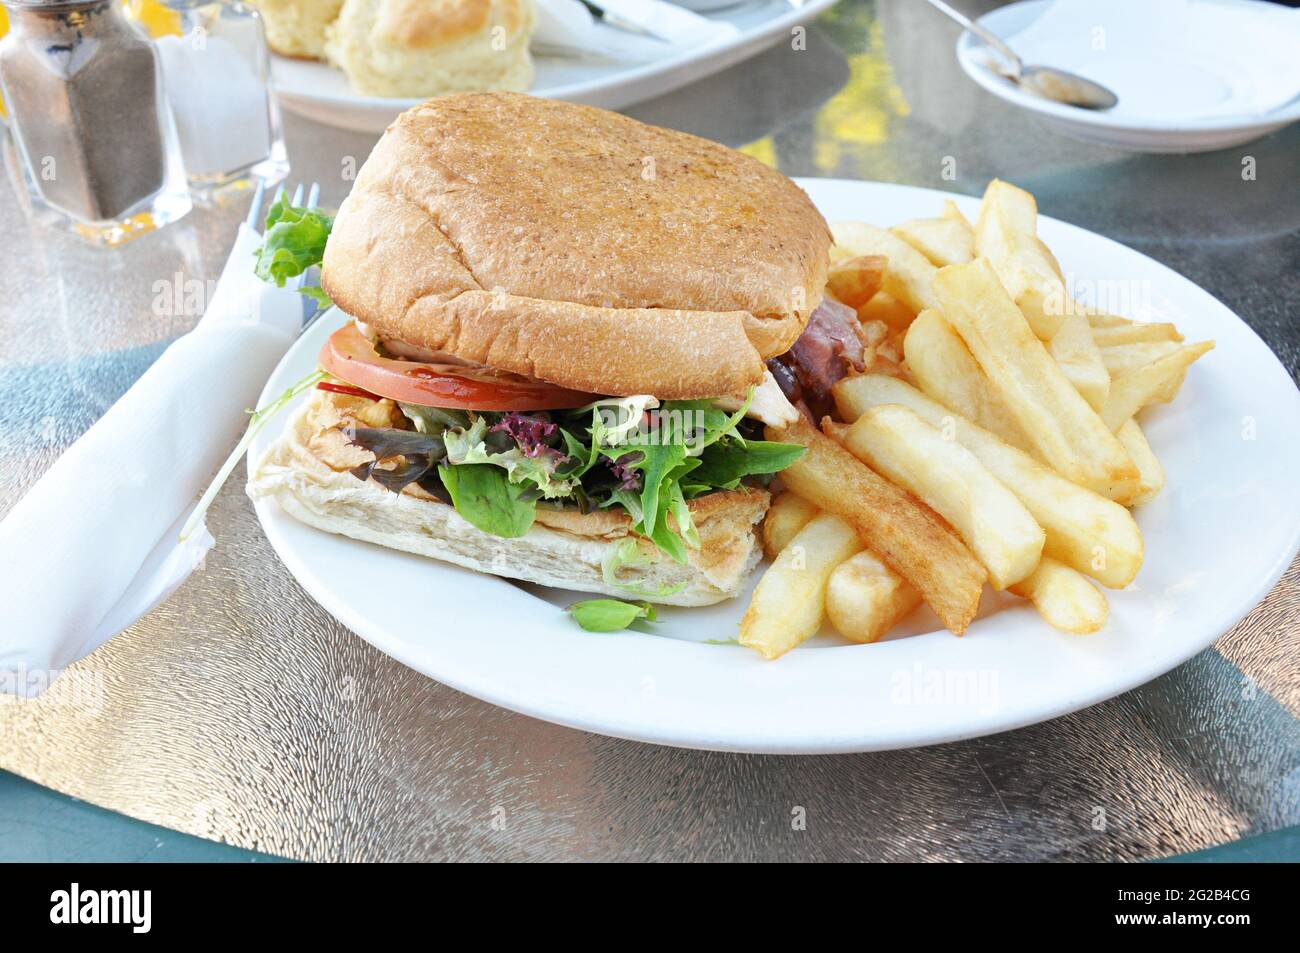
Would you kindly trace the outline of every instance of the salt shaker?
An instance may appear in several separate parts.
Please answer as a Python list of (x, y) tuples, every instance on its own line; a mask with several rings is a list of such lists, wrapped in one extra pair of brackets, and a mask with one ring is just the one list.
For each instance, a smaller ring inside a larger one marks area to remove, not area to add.
[(19, 183), (30, 201), (24, 205), (34, 218), (103, 244), (116, 244), (152, 230), (187, 213), (191, 204), (174, 126), (165, 98), (161, 66), (154, 46), (124, 15), (116, 0), (2, 0), (10, 18), (10, 32), (0, 43), (0, 88), (8, 109), (16, 154), (12, 157)]
[(190, 187), (198, 199), (211, 199), (227, 189), (241, 186), (255, 176), (273, 184), (287, 176), (289, 168), (278, 104), (269, 87), (270, 58), (263, 24), (257, 11), (237, 0), (164, 0), (164, 4), (180, 16), (179, 35), (163, 35), (156, 40), (163, 65), (167, 92), (175, 120)]

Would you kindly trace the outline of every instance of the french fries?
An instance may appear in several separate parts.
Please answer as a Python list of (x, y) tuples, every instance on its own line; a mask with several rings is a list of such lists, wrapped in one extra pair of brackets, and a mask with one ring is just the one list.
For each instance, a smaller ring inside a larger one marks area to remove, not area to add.
[(1139, 469), (1140, 477), (1138, 486), (1132, 498), (1123, 502), (1127, 505), (1135, 506), (1147, 503), (1156, 497), (1165, 484), (1166, 479), (1163, 467), (1152, 450), (1140, 425), (1131, 417), (1116, 432), (1117, 436)]
[(832, 264), (828, 273), (827, 288), (834, 297), (844, 304), (855, 309), (865, 304), (881, 289), (888, 260), (882, 255), (864, 255), (841, 260)]
[(995, 179), (987, 187), (974, 231), (977, 255), (987, 259), (1013, 301), (1020, 309), (1036, 335), (1043, 341), (1051, 340), (1059, 329), (1065, 313), (1065, 293), (1058, 266), (1037, 237), (1037, 206), (1032, 194)]
[(878, 293), (857, 310), (858, 319), (864, 325), (874, 321), (881, 321), (894, 331), (906, 329), (917, 315), (892, 296), (883, 291)]
[(1037, 242), (1038, 248), (1044, 257), (1048, 264), (1062, 284), (1062, 289), (1064, 286), (1064, 276), (1058, 261), (1046, 244), (1039, 239)]
[(1106, 625), (1110, 608), (1099, 585), (1120, 590), (1133, 583), (1144, 561), (1144, 540), (1129, 508), (1148, 503), (1162, 491), (1167, 477), (1136, 416), (1144, 407), (1173, 400), (1193, 363), (1215, 346), (1213, 342), (1188, 343), (1170, 322), (1140, 322), (1071, 300), (1060, 264), (1039, 236), (1035, 197), (997, 179), (988, 185), (974, 226), (950, 199), (936, 217), (911, 219), (887, 229), (854, 222), (834, 224), (827, 292), (855, 310), (862, 327), (858, 335), (875, 362), (833, 385), (837, 417), (765, 427), (767, 439), (800, 444), (808, 452), (780, 474), (784, 490), (773, 500), (762, 529), (763, 549), (773, 564), (760, 581), (741, 627), (741, 642), (774, 659), (815, 633), (825, 619), (852, 643), (875, 643), (923, 600), (947, 628), (961, 635), (978, 611), (984, 581), (1030, 601), (1044, 621), (1064, 633), (1092, 633)]
[(1166, 323), (1147, 323), (1132, 322), (1122, 325), (1092, 327), (1093, 338), (1099, 347), (1112, 347), (1120, 345), (1161, 342), (1180, 342), (1184, 339), (1174, 324)]
[(973, 234), (973, 225), (969, 220), (960, 210), (955, 202), (951, 199), (946, 199), (941, 212), (942, 217), (955, 221), (964, 226), (965, 229)]
[(970, 227), (962, 222), (948, 217), (913, 219), (891, 228), (891, 232), (919, 251), (936, 267), (968, 262), (974, 258), (974, 234)]
[(1185, 346), (1147, 365), (1113, 380), (1108, 398), (1101, 415), (1105, 425), (1116, 431), (1141, 408), (1156, 402), (1168, 402), (1176, 391), (1188, 367), (1215, 346), (1213, 341), (1207, 341)]
[(1094, 339), (1092, 329), (1084, 317), (1076, 314), (1066, 316), (1056, 334), (1048, 344), (1049, 352), (1065, 375), (1094, 410), (1100, 411), (1104, 406), (1109, 393), (1111, 379)]
[(1178, 350), (1180, 346), (1176, 341), (1157, 341), (1100, 347), (1099, 352), (1103, 363), (1112, 379), (1134, 371), (1163, 357)]
[(870, 643), (877, 641), (900, 619), (914, 609), (922, 599), (918, 591), (868, 550), (862, 550), (839, 565), (830, 575), (826, 590), (826, 616), (841, 635), (853, 642)]
[(840, 417), (853, 421), (873, 408), (888, 404), (902, 405), (974, 454), (993, 476), (1016, 495), (1045, 533), (1044, 554), (1092, 577), (1110, 588), (1123, 588), (1134, 580), (1143, 562), (1143, 542), (1135, 520), (1125, 508), (1063, 478), (1048, 467), (898, 379), (873, 374), (843, 379), (833, 389)]
[(1055, 628), (1071, 634), (1089, 634), (1097, 631), (1105, 625), (1109, 609), (1105, 596), (1081, 574), (1049, 557), (1044, 557), (1035, 571), (1028, 577), (1010, 588), (1013, 593), (1031, 601), (1042, 618)]
[(740, 625), (739, 643), (755, 649), (769, 659), (777, 658), (814, 634), (820, 626), (825, 610), (827, 581), (837, 566), (864, 547), (857, 533), (849, 524), (833, 515), (823, 514), (812, 519), (779, 554), (758, 583), (750, 605)]
[[(1140, 474), (1112, 431), (1080, 395), (1048, 353), (985, 260), (979, 259), (971, 263), (942, 269), (933, 281), (945, 316), (964, 341), (1000, 398), (1026, 435), (1038, 456), (1067, 478), (1114, 500), (1132, 495)], [(1115, 395), (1113, 385), (1107, 408)]]
[(1138, 323), (1128, 318), (1089, 308), (1076, 302), (1073, 306), (1076, 311), (1083, 313), (1092, 327), (1097, 328), (1112, 327)]
[(835, 245), (853, 256), (884, 256), (888, 261), (883, 289), (915, 313), (938, 304), (930, 285), (937, 270), (925, 256), (903, 240), (885, 229), (863, 223), (835, 223), (831, 228)]
[(883, 478), (803, 419), (785, 429), (766, 428), (767, 439), (796, 443), (808, 448), (806, 454), (780, 474), (786, 488), (817, 505), (823, 512), (834, 513), (854, 527), (863, 543), (877, 553), (890, 567), (914, 585), (947, 628), (960, 635), (976, 614), (986, 571), (965, 546), (929, 509)]
[(834, 425), (828, 432), (848, 450), (897, 485), (912, 492), (950, 524), (988, 571), (990, 583), (999, 591), (1027, 576), (1038, 563), (1044, 546), (1044, 533), (1020, 501), (961, 444), (947, 437), (903, 405), (882, 405), (866, 411), (852, 426)]
[(786, 491), (778, 495), (771, 503), (762, 527), (762, 537), (764, 553), (769, 559), (774, 559), (789, 543), (800, 530), (818, 514), (818, 508), (812, 503)]
[(928, 310), (921, 313), (909, 327), (904, 342), (904, 356), (912, 375), (926, 394), (972, 420), (1010, 444), (1027, 451), (1032, 445), (1018, 423), (1009, 413), (960, 337), (936, 310)]

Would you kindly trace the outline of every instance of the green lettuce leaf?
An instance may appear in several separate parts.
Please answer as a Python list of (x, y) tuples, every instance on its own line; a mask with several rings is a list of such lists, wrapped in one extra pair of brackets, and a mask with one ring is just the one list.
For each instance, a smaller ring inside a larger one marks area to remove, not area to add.
[(791, 465), (803, 455), (805, 448), (797, 445), (766, 441), (726, 438), (715, 443), (706, 449), (699, 466), (691, 474), (691, 483), (722, 489), (735, 489), (744, 477), (777, 473)]
[(474, 526), (485, 532), (505, 538), (516, 538), (524, 535), (535, 521), (536, 499), (528, 494), (518, 484), (512, 484), (504, 470), (490, 464), (478, 463), (439, 467), (439, 473), (458, 513)]
[(466, 428), (470, 426), (470, 419), (468, 413), (462, 410), (444, 409), (428, 406), (399, 402), (399, 408), (420, 433), (439, 435), (449, 427)]
[(625, 445), (634, 439), (646, 411), (658, 405), (658, 399), (649, 395), (637, 395), (623, 398), (609, 398), (598, 401), (579, 409), (579, 413), (592, 411), (591, 443), (592, 449)]
[(668, 506), (670, 486), (665, 487), (665, 482), (674, 469), (685, 461), (686, 449), (684, 445), (677, 443), (666, 445), (648, 445), (638, 448), (645, 454), (641, 461), (632, 465), (632, 469), (639, 470), (643, 483), (640, 500), (643, 517), (640, 532), (654, 539), (656, 528), (665, 521)]
[(480, 415), (468, 429), (448, 427), (441, 433), (446, 446), (447, 460), (452, 465), (485, 464), (503, 468), (512, 484), (532, 483), (545, 499), (563, 499), (571, 496), (577, 484), (577, 479), (557, 478), (556, 473), (558, 458), (550, 453), (530, 457), (516, 446), (501, 452), (492, 451), (485, 445), (490, 423)]
[[(282, 193), (268, 211), (263, 244), (255, 253), (254, 272), (260, 279), (283, 287), (288, 279), (296, 277), (321, 262), (333, 223), (333, 218), (315, 209), (295, 207), (289, 204)], [(299, 289), (302, 293), (316, 301), (319, 306), (328, 308), (332, 303), (325, 291), (317, 287)]]
[(656, 618), (655, 609), (648, 602), (630, 603), (614, 599), (594, 599), (577, 602), (569, 606), (567, 610), (584, 630), (595, 632), (609, 632), (623, 630), (640, 618), (654, 622)]

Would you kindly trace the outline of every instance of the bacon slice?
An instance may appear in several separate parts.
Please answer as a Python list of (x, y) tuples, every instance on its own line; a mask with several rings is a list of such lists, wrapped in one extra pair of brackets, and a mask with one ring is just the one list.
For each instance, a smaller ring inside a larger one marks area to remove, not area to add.
[(788, 352), (768, 362), (771, 371), (788, 399), (797, 406), (806, 407), (814, 421), (835, 411), (831, 389), (836, 382), (851, 373), (865, 371), (867, 345), (856, 312), (851, 308), (827, 296), (813, 312), (805, 329)]

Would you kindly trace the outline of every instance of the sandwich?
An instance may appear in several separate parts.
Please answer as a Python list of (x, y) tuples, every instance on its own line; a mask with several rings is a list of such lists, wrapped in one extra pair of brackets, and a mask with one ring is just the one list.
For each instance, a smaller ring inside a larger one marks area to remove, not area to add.
[[(815, 354), (822, 365), (843, 363), (834, 325), (855, 313), (824, 296), (831, 239), (828, 226), (802, 190), (778, 172), (724, 146), (595, 108), (507, 93), (471, 93), (442, 96), (401, 114), (379, 141), (333, 221), (316, 211), (276, 207), (257, 269), (278, 281), (310, 264), (308, 226), (323, 240), (320, 291), (337, 310), (321, 320), (342, 320), (323, 348), (312, 392), (265, 455), (251, 463), (248, 493), (319, 529), (509, 578), (566, 589), (680, 605), (706, 605), (736, 596), (761, 555), (755, 532), (769, 505), (768, 483), (803, 453), (802, 447), (763, 439), (763, 424), (784, 427), (803, 411), (787, 395), (827, 374), (790, 374), (791, 354)], [(806, 329), (817, 331), (826, 346), (794, 348)], [(790, 380), (783, 391), (769, 366)]]

